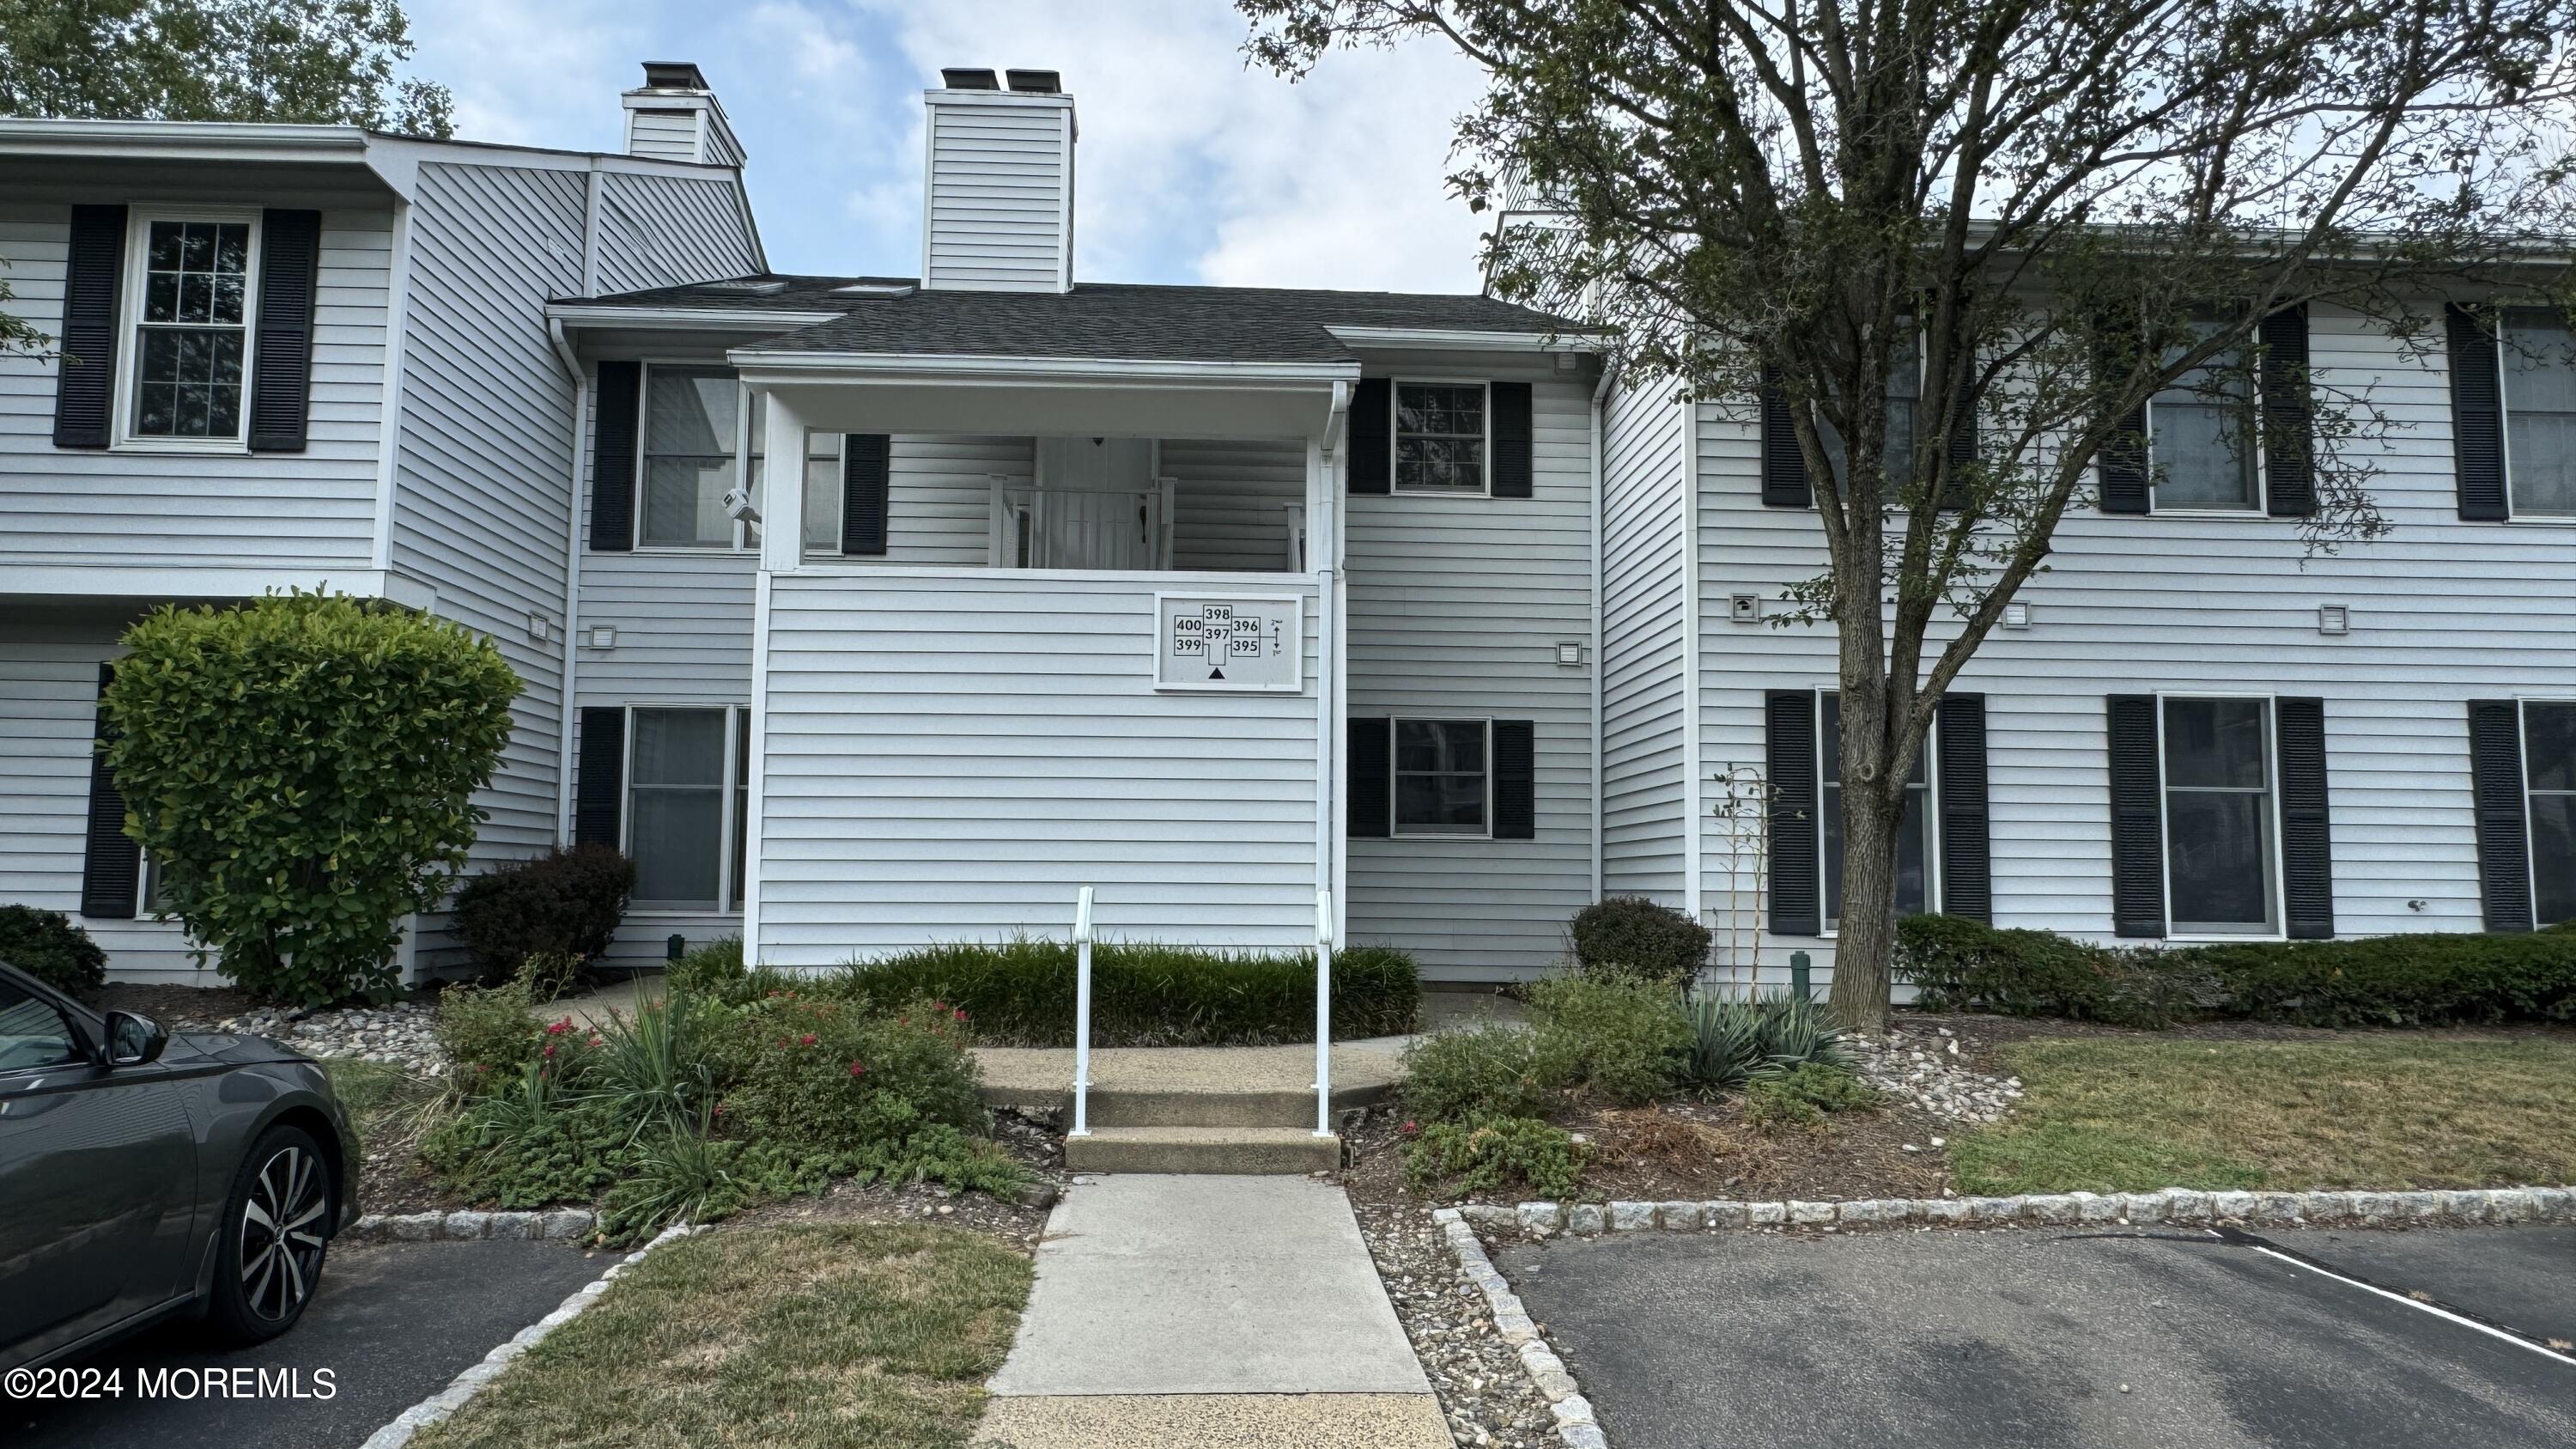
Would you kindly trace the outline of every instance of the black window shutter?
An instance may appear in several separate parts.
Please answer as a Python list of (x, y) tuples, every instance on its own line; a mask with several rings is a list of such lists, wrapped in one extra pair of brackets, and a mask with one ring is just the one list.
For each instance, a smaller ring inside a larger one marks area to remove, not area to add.
[[(143, 854), (136, 841), (125, 833), (126, 801), (109, 773), (103, 747), (117, 737), (102, 708), (96, 718), (90, 775), (81, 912), (86, 918), (131, 919), (137, 915)], [(98, 672), (101, 695), (113, 676), (114, 664), (102, 663)]]
[(1392, 407), (1390, 382), (1386, 379), (1363, 379), (1358, 385), (1349, 416), (1349, 475), (1346, 492), (1353, 494), (1391, 494), (1392, 436)]
[(2489, 931), (2527, 932), (2534, 927), (2518, 705), (2516, 701), (2469, 701), (2468, 709), (2476, 839), (2485, 925)]
[(2505, 521), (2509, 516), (2503, 461), (2503, 426), (2498, 341), (2486, 318), (2455, 303), (2445, 309), (2459, 519), (2470, 521)]
[(319, 266), (321, 214), (314, 210), (268, 209), (262, 215), (261, 272), (250, 396), (248, 447), (253, 451), (301, 452), (307, 447), (316, 291)]
[(2269, 314), (2259, 323), (2262, 348), (2260, 392), (2267, 512), (2274, 517), (2306, 517), (2315, 511), (2313, 420), (2309, 387), (2309, 321), (2307, 305), (2302, 304)]
[(1392, 719), (1352, 717), (1347, 722), (1348, 755), (1346, 807), (1346, 834), (1352, 838), (1389, 838), (1392, 831), (1392, 770), (1391, 747)]
[(626, 711), (619, 706), (584, 707), (579, 711), (580, 734), (575, 798), (574, 843), (578, 845), (599, 844), (622, 849), (622, 816), (626, 735)]
[(1943, 914), (1984, 922), (1992, 920), (1991, 852), (1985, 699), (1981, 694), (1945, 694), (1938, 706), (1937, 786), (1942, 870), (1940, 905)]
[(640, 362), (610, 360), (597, 364), (596, 442), (594, 448), (589, 546), (592, 551), (632, 551), (634, 541), (642, 378)]
[(2281, 827), (2286, 935), (2292, 939), (2328, 939), (2334, 935), (2328, 770), (2321, 699), (2283, 698), (2275, 701), (2276, 752), (2281, 795)]
[[(1948, 466), (1938, 507), (1951, 510), (1965, 509), (1971, 500), (1965, 473), (1977, 463), (1979, 455), (1978, 420), (1973, 399), (1962, 397), (1945, 442), (1945, 460)], [(1963, 369), (1960, 392), (1968, 391), (1968, 379)]]
[(1535, 837), (1535, 789), (1534, 721), (1523, 720), (1495, 720), (1491, 726), (1491, 765), (1493, 772), (1493, 839), (1527, 840)]
[(1490, 425), (1494, 454), (1491, 465), (1491, 496), (1498, 498), (1527, 499), (1534, 495), (1532, 387), (1529, 383), (1496, 381), (1489, 385)]
[(116, 357), (120, 329), (118, 316), (127, 212), (124, 206), (79, 205), (71, 208), (53, 438), (54, 446), (68, 448), (106, 448), (110, 443)]
[(1766, 694), (1766, 766), (1770, 788), (1770, 930), (1779, 935), (1812, 936), (1821, 934), (1820, 797), (1817, 757), (1815, 694), (1808, 691), (1771, 691)]
[(849, 434), (844, 437), (843, 471), (844, 511), (841, 551), (846, 555), (884, 556), (888, 551), (890, 486), (890, 436), (885, 434)]
[[(2112, 514), (2144, 514), (2150, 511), (2147, 411), (2143, 403), (2120, 419), (2096, 459), (2100, 510)], [(2134, 332), (2116, 320), (2104, 321), (2094, 354), (2097, 379), (2127, 378), (2132, 360), (2122, 353), (2133, 342)]]
[(1813, 505), (1813, 492), (1804, 457), (1796, 438), (1784, 387), (1776, 369), (1765, 366), (1762, 373), (1760, 400), (1761, 501), (1766, 506), (1805, 508)]
[(2153, 696), (2108, 696), (2108, 722), (2114, 929), (2118, 936), (2160, 938), (2166, 934), (2161, 831), (2160, 771), (2157, 756), (2157, 702)]

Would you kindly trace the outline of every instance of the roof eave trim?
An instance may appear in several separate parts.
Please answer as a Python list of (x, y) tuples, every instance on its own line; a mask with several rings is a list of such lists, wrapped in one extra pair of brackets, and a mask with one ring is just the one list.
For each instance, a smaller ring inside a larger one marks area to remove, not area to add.
[(777, 310), (607, 306), (571, 304), (548, 304), (545, 316), (575, 328), (617, 328), (665, 331), (789, 331), (840, 320), (844, 313)]
[(1580, 331), (1486, 331), (1473, 329), (1380, 327), (1328, 324), (1325, 330), (1342, 343), (1355, 347), (1477, 351), (1596, 351), (1608, 345), (1609, 338), (1603, 333)]
[(1077, 358), (800, 351), (748, 347), (731, 350), (727, 358), (744, 372), (810, 378), (817, 374), (840, 373), (871, 381), (1025, 380), (1116, 385), (1136, 382), (1228, 386), (1279, 384), (1305, 386), (1357, 380), (1361, 371), (1356, 360), (1306, 363)]
[(66, 121), (35, 119), (0, 119), (0, 153), (17, 156), (113, 156), (120, 159), (220, 159), (313, 164), (363, 164), (370, 141), (369, 133), (358, 127), (291, 124), (139, 121)]

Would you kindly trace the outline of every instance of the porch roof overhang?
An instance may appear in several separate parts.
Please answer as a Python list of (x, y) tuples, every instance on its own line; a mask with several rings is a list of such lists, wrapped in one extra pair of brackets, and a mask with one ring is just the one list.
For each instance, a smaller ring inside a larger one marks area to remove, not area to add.
[(1338, 412), (1361, 375), (1357, 361), (1226, 361), (824, 352), (746, 347), (727, 354), (744, 382), (783, 401), (808, 427), (825, 432), (1003, 432), (1055, 435), (1233, 438), (1329, 438)]

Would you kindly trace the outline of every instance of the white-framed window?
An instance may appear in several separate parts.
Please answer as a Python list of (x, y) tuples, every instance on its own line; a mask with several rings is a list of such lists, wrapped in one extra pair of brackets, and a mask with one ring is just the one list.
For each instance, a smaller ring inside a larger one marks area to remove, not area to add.
[[(1900, 319), (1900, 351), (1892, 358), (1885, 401), (1885, 433), (1882, 452), (1885, 475), (1891, 483), (1901, 488), (1910, 478), (1922, 392), (1924, 362), (1920, 335), (1909, 319)], [(1849, 477), (1845, 445), (1839, 431), (1818, 414), (1819, 444), (1831, 461), (1838, 476)]]
[(2273, 935), (2281, 930), (2278, 798), (2271, 699), (2245, 696), (2159, 696), (2158, 751), (2163, 822), (2166, 908), (2170, 931), (2176, 935)]
[(2534, 919), (2543, 926), (2576, 919), (2576, 700), (2526, 700), (2521, 703), (2521, 734)]
[[(844, 495), (841, 467), (844, 435), (809, 431), (803, 514), (803, 542), (807, 552), (837, 553), (842, 546)], [(747, 491), (765, 515), (765, 395), (747, 392)], [(745, 546), (756, 545), (759, 535), (758, 526), (745, 527)]]
[(1393, 719), (1393, 831), (1400, 835), (1488, 836), (1492, 828), (1491, 720), (1485, 719), (1406, 719)]
[(123, 314), (128, 344), (119, 349), (118, 441), (122, 446), (180, 451), (234, 451), (246, 446), (257, 290), (260, 214), (183, 208), (136, 209), (129, 222)]
[(740, 479), (744, 394), (733, 372), (727, 368), (653, 364), (645, 367), (636, 545), (645, 548), (731, 549), (743, 546), (740, 531), (726, 509), (722, 497)]
[[(1907, 781), (1906, 809), (1897, 826), (1896, 901), (1899, 916), (1938, 911), (1938, 836), (1932, 825), (1937, 809), (1934, 737), (1928, 733)], [(1838, 929), (1845, 851), (1841, 810), (1839, 693), (1819, 690), (1817, 740), (1821, 822), (1824, 925), (1828, 934)]]
[(2515, 517), (2576, 517), (2576, 334), (2564, 314), (2544, 309), (2518, 308), (2504, 312), (2499, 347), (2505, 443), (2504, 458), (2509, 514)]
[[(2257, 393), (2242, 346), (2221, 351), (2152, 396), (2146, 406), (2148, 456), (2153, 508), (2158, 512), (2264, 513), (2265, 505)], [(2195, 336), (2204, 337), (2226, 324), (2216, 315), (2205, 313), (2194, 319)]]
[(633, 907), (648, 911), (719, 911), (741, 905), (746, 841), (749, 710), (740, 706), (635, 706), (629, 708), (625, 824), (626, 850), (637, 868)]
[(1487, 384), (1481, 381), (1405, 380), (1393, 381), (1393, 491), (1399, 493), (1480, 497), (1490, 492), (1490, 410)]

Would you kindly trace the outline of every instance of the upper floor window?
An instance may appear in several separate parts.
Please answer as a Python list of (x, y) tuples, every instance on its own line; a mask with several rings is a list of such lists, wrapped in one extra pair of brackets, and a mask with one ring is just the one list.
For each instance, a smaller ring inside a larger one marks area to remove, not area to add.
[(2506, 449), (2505, 468), (2510, 511), (2514, 516), (2576, 514), (2576, 336), (2563, 315), (2539, 309), (2510, 309), (2504, 316), (2501, 348)]
[[(2151, 397), (2147, 410), (2147, 431), (2154, 506), (2159, 510), (2262, 511), (2263, 505), (2255, 423), (2255, 394), (2244, 350), (2232, 347), (2218, 353)], [(2222, 324), (2214, 315), (2195, 319), (2195, 332), (2203, 338)]]
[(727, 548), (737, 544), (736, 527), (722, 500), (737, 478), (743, 406), (741, 390), (731, 370), (656, 365), (647, 369), (642, 446), (642, 488), (638, 540), (642, 546)]
[[(1922, 356), (1919, 336), (1909, 319), (1900, 319), (1900, 333), (1891, 356), (1884, 406), (1885, 418), (1882, 454), (1885, 478), (1900, 488), (1910, 477), (1922, 383)], [(1816, 418), (1821, 449), (1831, 461), (1836, 477), (1849, 477), (1847, 450), (1840, 432), (1819, 412)]]
[(246, 435), (245, 393), (255, 298), (256, 216), (137, 214), (130, 242), (129, 316), (134, 317), (125, 429), (127, 437), (240, 444)]
[[(803, 505), (803, 540), (806, 550), (837, 553), (842, 545), (844, 492), (841, 465), (843, 435), (809, 431)], [(766, 515), (765, 492), (766, 395), (752, 394), (749, 401), (748, 451), (749, 491), (756, 505)], [(756, 541), (760, 532), (756, 526), (745, 529), (748, 541)]]
[(1401, 382), (1395, 383), (1394, 490), (1399, 493), (1482, 494), (1487, 492), (1488, 415), (1486, 386), (1482, 383), (1429, 383)]

